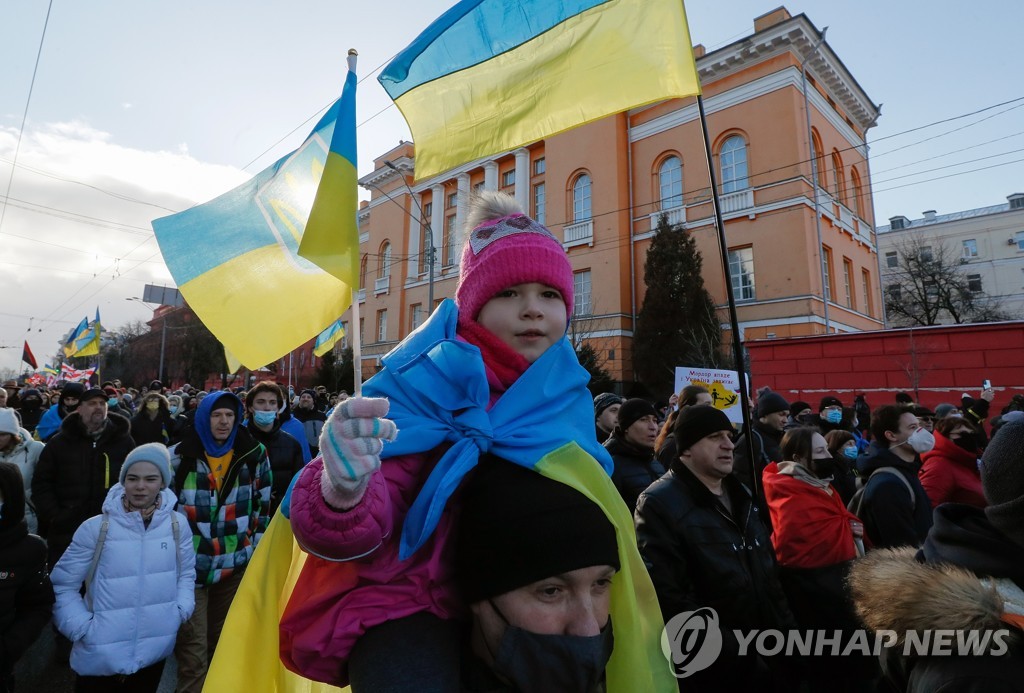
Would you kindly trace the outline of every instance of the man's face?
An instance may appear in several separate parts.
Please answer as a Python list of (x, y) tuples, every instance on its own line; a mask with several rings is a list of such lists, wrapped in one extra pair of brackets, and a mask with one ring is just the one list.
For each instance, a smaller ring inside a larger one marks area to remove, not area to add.
[(733, 468), (733, 454), (734, 446), (728, 431), (718, 431), (701, 439), (680, 455), (681, 459), (696, 475), (712, 478), (723, 479), (731, 473)]
[[(493, 598), (494, 603), (510, 624), (536, 634), (551, 635), (596, 636), (608, 624), (611, 586), (615, 571), (611, 566), (593, 566), (572, 571), (540, 581)], [(487, 600), (470, 605), (479, 629), (474, 629), (474, 638), (482, 638), (485, 652), (497, 652), (499, 642), (507, 627), (505, 622)]]
[(659, 429), (657, 419), (654, 415), (647, 415), (639, 419), (629, 426), (624, 432), (625, 440), (633, 444), (643, 448), (653, 448)]
[(607, 433), (610, 433), (616, 425), (617, 416), (622, 403), (616, 403), (607, 407), (596, 420), (599, 427)]
[(934, 419), (930, 417), (919, 417), (918, 420), (920, 426), (931, 432), (934, 430)]
[(93, 432), (98, 430), (103, 426), (107, 416), (107, 403), (106, 399), (98, 397), (92, 397), (87, 400), (80, 403), (76, 411), (80, 414), (82, 422), (88, 431)]
[(842, 407), (838, 405), (831, 405), (821, 410), (819, 414), (820, 418), (827, 420), (830, 416), (830, 412), (834, 412), (831, 415), (834, 418), (837, 412), (841, 417), (842, 413)]
[(912, 433), (921, 427), (918, 418), (913, 414), (909, 412), (905, 412), (900, 416), (898, 429), (895, 431), (886, 431), (885, 434), (890, 443), (890, 447), (894, 447), (907, 441)]
[(254, 411), (270, 411), (277, 412), (279, 408), (279, 404), (276, 397), (272, 392), (262, 391), (254, 396), (251, 408)]
[(305, 409), (312, 409), (314, 405), (314, 401), (312, 395), (308, 393), (303, 393), (299, 399), (299, 407)]
[(236, 416), (234, 410), (222, 408), (213, 410), (210, 416), (211, 433), (215, 441), (220, 444), (225, 442), (230, 436), (231, 432), (234, 428)]
[(761, 423), (772, 429), (779, 431), (783, 431), (788, 420), (788, 411), (780, 411), (761, 417), (760, 418)]

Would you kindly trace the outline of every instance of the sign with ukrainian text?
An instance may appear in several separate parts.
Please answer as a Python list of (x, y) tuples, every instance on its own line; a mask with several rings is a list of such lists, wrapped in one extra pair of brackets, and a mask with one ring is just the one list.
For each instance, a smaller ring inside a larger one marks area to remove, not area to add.
[(683, 388), (689, 385), (698, 385), (707, 389), (712, 398), (712, 405), (726, 413), (732, 423), (743, 425), (742, 401), (738, 374), (735, 370), (676, 367), (675, 372), (675, 392), (679, 393)]

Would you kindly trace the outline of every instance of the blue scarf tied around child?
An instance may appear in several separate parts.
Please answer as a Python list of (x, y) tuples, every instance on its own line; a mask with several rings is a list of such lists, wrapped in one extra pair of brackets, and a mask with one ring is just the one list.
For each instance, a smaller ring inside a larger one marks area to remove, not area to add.
[(422, 326), (382, 359), (383, 369), (364, 384), (363, 396), (389, 398), (389, 417), (400, 429), (396, 441), (384, 445), (382, 459), (432, 450), (445, 442), (453, 444), (435, 465), (405, 518), (400, 545), (400, 559), (407, 559), (428, 539), (436, 527), (446, 503), (467, 473), (477, 465), (480, 455), (487, 452), (530, 469), (545, 455), (572, 441), (597, 460), (610, 476), (613, 466), (610, 454), (595, 440), (592, 396), (586, 388), (590, 375), (579, 363), (574, 350), (565, 337), (553, 345), (516, 380), (488, 412), (490, 389), (480, 349), (456, 338), (458, 309), (450, 299), (443, 302)]

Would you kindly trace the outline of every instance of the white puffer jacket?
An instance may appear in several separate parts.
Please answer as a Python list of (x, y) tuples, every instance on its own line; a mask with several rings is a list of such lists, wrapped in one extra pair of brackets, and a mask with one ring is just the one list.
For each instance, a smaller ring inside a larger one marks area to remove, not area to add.
[[(119, 482), (110, 489), (103, 505), (103, 515), (92, 517), (79, 527), (70, 546), (54, 568), (51, 576), (57, 600), (54, 609), (54, 621), (59, 630), (74, 643), (70, 659), (71, 668), (80, 675), (101, 676), (132, 673), (166, 658), (172, 653), (179, 627), (194, 611), (195, 555), (187, 518), (177, 513), (179, 542), (175, 548), (172, 519), (176, 498), (168, 488), (161, 491), (161, 505), (146, 528), (139, 512), (125, 512), (122, 501), (125, 488)], [(89, 571), (104, 518), (110, 520), (90, 592), (93, 600), (91, 612), (79, 591)]]
[(34, 506), (31, 501), (31, 484), (34, 471), (41, 452), (44, 447), (43, 443), (33, 439), (32, 434), (25, 429), (19, 427), (18, 439), (11, 451), (7, 452), (0, 451), (0, 462), (7, 462), (17, 464), (23, 476), (25, 490), (26, 506), (25, 518), (28, 524), (28, 531), (34, 535), (38, 530), (38, 522)]

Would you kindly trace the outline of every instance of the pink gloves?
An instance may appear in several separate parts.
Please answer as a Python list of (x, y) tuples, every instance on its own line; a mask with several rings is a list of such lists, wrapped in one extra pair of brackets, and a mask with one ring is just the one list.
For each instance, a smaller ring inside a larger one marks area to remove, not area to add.
[(324, 470), (321, 480), (321, 491), (325, 500), (331, 507), (341, 510), (347, 510), (357, 505), (364, 493), (371, 476), (381, 466), (380, 455), (384, 440), (394, 440), (398, 431), (394, 421), (384, 418), (390, 406), (386, 398), (353, 397), (337, 406), (322, 429), (319, 441)]

